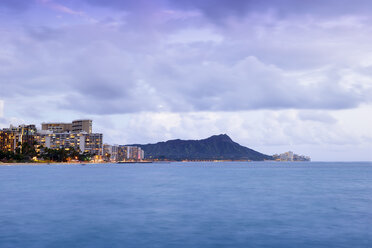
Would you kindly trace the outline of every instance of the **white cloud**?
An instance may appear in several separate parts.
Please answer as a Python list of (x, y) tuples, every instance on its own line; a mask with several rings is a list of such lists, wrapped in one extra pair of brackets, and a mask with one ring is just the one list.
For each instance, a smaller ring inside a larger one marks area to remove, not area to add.
[(52, 9), (62, 13), (73, 15), (77, 15), (81, 16), (85, 15), (85, 13), (80, 11), (72, 10), (74, 9), (68, 8), (68, 7), (61, 4), (56, 3), (52, 0), (38, 0), (38, 2)]
[(300, 111), (298, 115), (301, 120), (308, 121), (313, 121), (327, 123), (334, 123), (338, 121), (330, 114), (324, 111), (305, 110), (302, 111)]
[[(348, 25), (344, 24), (345, 33), (339, 32), (340, 26), (322, 28), (313, 19), (295, 22), (292, 20), (264, 21), (258, 16), (252, 16), (226, 27), (203, 26), (197, 27), (183, 24), (175, 30), (168, 22), (160, 22), (148, 32), (134, 32), (129, 28), (108, 26), (97, 23), (80, 26), (70, 25), (59, 27), (36, 27), (2, 33), (0, 53), (0, 63), (9, 66), (0, 67), (3, 92), (13, 92), (1, 97), (10, 99), (16, 95), (34, 101), (51, 95), (60, 102), (61, 108), (88, 113), (106, 114), (145, 111), (239, 111), (259, 109), (335, 109), (354, 108), (360, 104), (372, 101), (372, 86), (366, 62), (354, 63), (363, 58), (364, 53), (351, 49), (355, 43), (361, 44), (361, 51), (370, 51), (372, 42), (368, 31), (364, 34), (350, 29)], [(363, 21), (358, 25), (367, 25)]]
[[(37, 21), (47, 23), (47, 19), (34, 18), (33, 25), (27, 26), (13, 18), (11, 22), (0, 22), (0, 67), (1, 89), (0, 96), (7, 105), (6, 115), (37, 124), (43, 121), (68, 121), (82, 117), (93, 118), (96, 130), (104, 133), (106, 142), (122, 144), (153, 142), (175, 138), (191, 139), (207, 137), (214, 134), (226, 133), (240, 143), (269, 154), (297, 148), (319, 160), (327, 159), (327, 149), (332, 150), (332, 154), (347, 159), (366, 159), (370, 153), (362, 152), (371, 147), (370, 120), (372, 98), (371, 61), (372, 39), (371, 18), (322, 16), (319, 20), (314, 17), (293, 15), (282, 18), (268, 14), (243, 15), (239, 18), (230, 18), (221, 25), (210, 23), (197, 11), (193, 13), (161, 11), (155, 15), (147, 12), (139, 17), (129, 9), (122, 18), (116, 11), (115, 18), (104, 22), (53, 22), (47, 25), (36, 25)], [(1, 107), (0, 117), (5, 115)], [(350, 149), (357, 149), (350, 154)]]
[(209, 30), (205, 29), (197, 29), (193, 28), (195, 29), (186, 29), (170, 35), (168, 43), (185, 43), (204, 42), (214, 42), (218, 43), (223, 41), (223, 37)]
[(368, 160), (372, 159), (371, 155), (365, 151), (372, 148), (372, 134), (369, 128), (372, 124), (372, 119), (367, 117), (364, 122), (358, 122), (358, 116), (372, 111), (372, 106), (367, 106), (352, 110), (344, 110), (324, 112), (314, 111), (288, 110), (272, 111), (274, 110), (256, 111), (224, 112), (202, 112), (172, 113), (168, 112), (154, 113), (149, 112), (101, 117), (95, 118), (98, 130), (105, 132), (105, 142), (117, 144), (150, 143), (172, 139), (202, 139), (216, 134), (227, 133), (234, 141), (267, 154), (272, 154), (292, 150), (296, 152), (312, 156), (314, 160)]
[(4, 101), (2, 100), (0, 100), (0, 117), (1, 119), (4, 115)]

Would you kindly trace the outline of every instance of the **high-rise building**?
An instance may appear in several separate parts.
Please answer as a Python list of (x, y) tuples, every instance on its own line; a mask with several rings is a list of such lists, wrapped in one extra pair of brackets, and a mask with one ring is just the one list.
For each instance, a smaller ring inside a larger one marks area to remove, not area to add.
[(80, 133), (67, 133), (69, 132), (61, 133), (55, 133), (48, 131), (44, 131), (38, 133), (35, 138), (39, 145), (48, 148), (53, 149), (72, 148), (82, 153), (86, 152), (92, 155), (96, 155), (101, 156), (103, 155), (102, 138), (102, 134), (96, 133), (88, 134), (84, 132)]
[(102, 156), (103, 154), (103, 135), (100, 133), (91, 133), (85, 134), (84, 132), (79, 134), (85, 139), (81, 139), (80, 141), (81, 151), (84, 151), (95, 155)]
[(61, 133), (68, 132), (72, 132), (72, 123), (42, 123), (42, 130), (46, 130), (51, 131), (55, 133)]
[(42, 123), (42, 130), (47, 130), (51, 131), (55, 133), (74, 132), (75, 133), (85, 132), (89, 134), (92, 133), (92, 120), (75, 120), (71, 122), (73, 123), (64, 123), (56, 122), (46, 123)]
[(128, 151), (127, 146), (123, 146), (121, 144), (118, 148), (117, 159), (117, 161), (124, 161), (128, 160)]
[(135, 160), (135, 161), (144, 159), (144, 152), (140, 147), (132, 146), (119, 146), (118, 148), (118, 152), (117, 161)]
[(22, 148), (22, 144), (27, 143), (31, 146), (35, 145), (34, 144), (34, 134), (35, 134), (37, 130), (35, 125), (20, 125), (17, 127), (11, 125), (9, 126), (11, 127), (0, 130), (0, 150), (2, 151), (15, 152), (17, 148), (21, 149)]
[(103, 154), (104, 160), (108, 161), (109, 162), (116, 162), (118, 157), (118, 148), (120, 148), (116, 145), (103, 144)]
[(73, 148), (81, 153), (85, 152), (92, 155), (103, 156), (103, 135), (100, 133), (92, 133), (92, 120), (76, 120), (71, 123), (42, 123), (42, 130), (38, 132), (35, 125), (21, 125), (17, 127), (11, 126), (8, 128), (0, 130), (0, 151), (8, 151), (15, 152), (17, 148), (22, 149), (22, 144), (26, 142), (37, 149), (39, 151), (41, 146), (47, 148), (54, 149), (69, 148)]
[(114, 162), (118, 161), (118, 156), (119, 146), (117, 145), (113, 145), (112, 148), (111, 161), (115, 161)]
[(103, 156), (103, 135), (100, 133), (92, 133), (92, 120), (75, 120), (71, 123), (42, 123), (42, 131), (37, 134), (36, 138), (39, 144), (47, 148), (55, 149), (66, 148), (74, 148), (82, 153), (86, 152), (94, 155)]
[(301, 155), (295, 154), (291, 151), (290, 151), (277, 155), (279, 154), (274, 154), (273, 157), (276, 161), (311, 161), (311, 158), (308, 156)]
[(88, 132), (86, 133), (91, 134), (92, 132), (92, 120), (74, 120), (72, 123), (72, 132), (77, 132), (75, 133), (82, 132)]
[(21, 136), (14, 132), (7, 130), (1, 130), (0, 133), (0, 150), (6, 152), (15, 152), (16, 148), (18, 147), (18, 143), (21, 142)]

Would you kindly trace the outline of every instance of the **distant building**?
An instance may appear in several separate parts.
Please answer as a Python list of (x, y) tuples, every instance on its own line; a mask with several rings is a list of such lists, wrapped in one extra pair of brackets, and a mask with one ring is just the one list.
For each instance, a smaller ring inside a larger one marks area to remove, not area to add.
[(15, 152), (17, 148), (21, 149), (22, 148), (22, 144), (27, 143), (31, 146), (35, 145), (34, 144), (34, 134), (35, 136), (37, 130), (35, 125), (20, 125), (17, 127), (11, 125), (9, 126), (11, 127), (0, 130), (0, 150), (2, 151), (11, 152)]
[(68, 132), (72, 132), (72, 123), (42, 123), (42, 130), (46, 131), (50, 131), (54, 133), (61, 133)]
[(144, 159), (144, 152), (140, 147), (132, 146), (127, 146), (111, 145), (107, 144), (103, 145), (103, 135), (100, 133), (92, 133), (92, 120), (75, 120), (70, 123), (58, 122), (42, 123), (42, 129), (38, 131), (35, 125), (21, 125), (17, 127), (11, 125), (10, 127), (0, 130), (0, 151), (6, 151), (15, 152), (19, 149), (22, 149), (22, 144), (27, 143), (35, 147), (37, 152), (41, 151), (43, 148), (56, 149), (74, 149), (82, 154), (83, 153), (88, 153), (94, 156), (96, 161), (100, 161), (102, 159), (112, 162), (121, 161), (138, 161)]
[(54, 149), (69, 148), (73, 148), (81, 153), (85, 152), (94, 155), (103, 156), (103, 135), (100, 133), (92, 133), (92, 120), (75, 120), (70, 123), (62, 123), (56, 122), (46, 123), (42, 123), (42, 130), (36, 134), (36, 139), (38, 143), (44, 147)]
[[(100, 133), (92, 133), (84, 134), (86, 133), (81, 133), (84, 138), (85, 138), (84, 142), (85, 142), (84, 146), (85, 146), (82, 150), (84, 149), (84, 151), (89, 153), (101, 156), (103, 156), (103, 135)], [(80, 142), (80, 146), (81, 144), (83, 142)]]
[(140, 147), (130, 146), (124, 146), (122, 145), (118, 147), (117, 160), (118, 161), (129, 161), (133, 160), (134, 161), (143, 160), (144, 158), (144, 152)]
[(107, 144), (103, 144), (103, 160), (106, 161), (111, 161), (112, 147), (112, 145)]
[(118, 147), (119, 146), (115, 145), (104, 144), (103, 147), (103, 156), (105, 161), (110, 162), (116, 162), (118, 157)]
[(75, 133), (85, 132), (89, 134), (92, 133), (92, 120), (75, 120), (71, 122), (73, 123), (61, 123), (57, 122), (47, 123), (42, 123), (42, 130), (46, 130), (51, 131), (55, 133), (74, 132)]
[(111, 149), (112, 150), (111, 157), (111, 161), (115, 162), (118, 161), (118, 152), (119, 146), (117, 145), (113, 145)]
[(22, 139), (20, 135), (16, 133), (9, 130), (1, 130), (0, 133), (0, 150), (6, 152), (15, 152), (15, 151), (18, 146), (19, 142), (22, 142)]
[(141, 160), (144, 159), (144, 151), (139, 147), (128, 146), (129, 152), (129, 159)]
[(311, 161), (311, 158), (308, 156), (301, 155), (295, 154), (291, 151), (290, 151), (278, 155), (278, 154), (273, 155), (274, 159), (278, 161)]
[(287, 151), (289, 152), (286, 152), (282, 154), (280, 154), (280, 159), (283, 161), (293, 161), (293, 157), (294, 153), (291, 151)]
[(120, 145), (119, 147), (118, 145), (117, 161), (126, 161), (128, 158), (128, 150), (126, 146), (124, 146)]
[(22, 149), (23, 143), (28, 143), (30, 146), (34, 146), (39, 151), (41, 147), (53, 149), (72, 148), (82, 153), (86, 152), (92, 155), (96, 155), (99, 157), (103, 157), (103, 135), (100, 133), (92, 133), (92, 120), (77, 120), (70, 123), (42, 123), (42, 130), (38, 131), (35, 125), (19, 125), (18, 127), (14, 126), (0, 130), (0, 151), (16, 152), (17, 149)]
[(66, 132), (62, 133), (56, 133), (49, 131), (40, 132), (36, 135), (36, 139), (39, 145), (41, 145), (44, 147), (52, 149), (73, 148), (81, 153), (87, 152), (92, 155), (96, 155), (101, 156), (103, 155), (103, 148), (102, 143), (103, 135), (99, 133), (91, 133), (89, 134), (85, 132), (75, 133)]
[(72, 132), (77, 132), (75, 133), (82, 132), (88, 132), (86, 133), (91, 134), (92, 132), (92, 120), (76, 120), (72, 122)]

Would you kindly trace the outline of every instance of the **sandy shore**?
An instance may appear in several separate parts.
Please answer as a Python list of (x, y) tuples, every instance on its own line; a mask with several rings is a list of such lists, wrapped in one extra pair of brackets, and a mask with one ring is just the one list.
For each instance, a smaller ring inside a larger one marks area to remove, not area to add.
[(104, 163), (99, 163), (81, 162), (53, 162), (47, 163), (43, 162), (37, 163), (39, 162), (28, 162), (4, 163), (0, 162), (0, 166), (37, 166), (50, 165), (54, 165), (58, 164), (63, 165), (74, 165), (91, 164), (106, 164)]

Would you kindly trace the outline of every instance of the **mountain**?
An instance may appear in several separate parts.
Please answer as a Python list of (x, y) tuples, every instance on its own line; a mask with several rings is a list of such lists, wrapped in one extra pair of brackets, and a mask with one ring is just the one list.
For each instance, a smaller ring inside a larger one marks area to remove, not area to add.
[(131, 145), (141, 147), (145, 153), (145, 158), (156, 159), (183, 160), (255, 160), (253, 161), (271, 160), (272, 157), (258, 152), (249, 148), (242, 146), (235, 142), (226, 134), (212, 136), (206, 139), (198, 140), (182, 140), (178, 139), (154, 144), (149, 144), (141, 145), (139, 144)]

